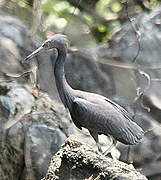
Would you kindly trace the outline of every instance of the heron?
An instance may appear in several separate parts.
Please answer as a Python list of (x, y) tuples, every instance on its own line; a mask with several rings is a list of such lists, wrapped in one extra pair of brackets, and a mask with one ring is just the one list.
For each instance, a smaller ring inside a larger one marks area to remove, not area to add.
[[(121, 106), (108, 98), (101, 95), (89, 92), (73, 89), (68, 83), (66, 79), (64, 69), (65, 61), (67, 56), (67, 52), (68, 46), (67, 36), (62, 34), (56, 34), (46, 40), (41, 46), (29, 55), (24, 59), (25, 61), (30, 60), (39, 53), (44, 52), (48, 52), (48, 50), (52, 50), (57, 49), (57, 57), (53, 69), (55, 77), (56, 86), (61, 100), (65, 107), (69, 110), (72, 120), (77, 128), (81, 129), (86, 128), (95, 141), (99, 151), (106, 155), (111, 152), (111, 151), (116, 145), (117, 141), (118, 141), (126, 145), (135, 145), (139, 143), (143, 138), (145, 133), (143, 129), (139, 125), (133, 121), (133, 118), (131, 114)], [(101, 145), (97, 136), (102, 134), (111, 137), (112, 143), (106, 151), (102, 152)]]

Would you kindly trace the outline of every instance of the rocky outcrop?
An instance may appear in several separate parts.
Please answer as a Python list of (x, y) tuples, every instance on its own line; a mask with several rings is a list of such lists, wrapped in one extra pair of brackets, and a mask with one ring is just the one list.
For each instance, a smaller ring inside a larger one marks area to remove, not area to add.
[(65, 180), (63, 179), (70, 180), (75, 180), (73, 179), (82, 180), (88, 179), (97, 180), (104, 180), (109, 179), (114, 180), (146, 180), (147, 178), (135, 170), (133, 166), (131, 165), (126, 164), (115, 159), (115, 160), (104, 156), (101, 154), (99, 154), (95, 151), (90, 146), (83, 144), (78, 141), (77, 141), (75, 137), (72, 137), (67, 139), (65, 143), (62, 147), (53, 157), (47, 173), (43, 180)]

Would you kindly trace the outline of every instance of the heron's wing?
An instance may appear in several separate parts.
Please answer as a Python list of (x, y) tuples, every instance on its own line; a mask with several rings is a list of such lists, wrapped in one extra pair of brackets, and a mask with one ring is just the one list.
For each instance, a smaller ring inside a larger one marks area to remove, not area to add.
[(71, 116), (72, 119), (76, 127), (80, 129), (81, 131), (82, 129), (82, 127), (79, 121), (78, 122), (74, 115), (75, 114), (70, 112)]
[(143, 137), (144, 136), (144, 132), (141, 127), (140, 127), (134, 122), (129, 119), (125, 118), (126, 117), (119, 112), (122, 110), (115, 110), (117, 109), (110, 104), (112, 103), (105, 103), (101, 104), (100, 102), (98, 103), (94, 103), (84, 99), (80, 98), (76, 98), (73, 103), (73, 108), (72, 114), (73, 112), (73, 117), (78, 121), (81, 126), (93, 131), (104, 134), (109, 134), (113, 136), (116, 139), (125, 144), (135, 144), (139, 142)]
[(130, 120), (132, 120), (133, 119), (132, 114), (127, 111), (122, 107), (118, 104), (111, 100), (101, 95), (93, 93), (86, 92), (78, 90), (77, 89), (78, 97), (79, 97), (95, 104), (103, 104), (101, 105), (106, 104), (104, 105), (108, 104), (109, 106), (111, 105), (118, 111), (124, 115), (125, 117), (126, 118)]
[(133, 119), (131, 114), (122, 107), (113, 101), (107, 98), (105, 98), (105, 102), (106, 100), (107, 102), (112, 104), (114, 108), (115, 108), (125, 116), (125, 118), (130, 119), (128, 120), (132, 120)]

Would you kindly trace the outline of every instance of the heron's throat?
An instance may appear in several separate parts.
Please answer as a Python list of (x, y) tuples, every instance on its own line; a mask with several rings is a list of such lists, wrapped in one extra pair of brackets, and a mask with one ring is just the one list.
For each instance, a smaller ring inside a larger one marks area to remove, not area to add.
[(72, 103), (73, 98), (74, 100), (74, 91), (67, 82), (65, 76), (64, 70), (64, 66), (67, 54), (67, 52), (65, 51), (58, 50), (58, 54), (55, 64), (54, 71), (56, 84), (58, 91), (60, 97), (63, 103), (66, 107), (70, 108), (70, 107)]

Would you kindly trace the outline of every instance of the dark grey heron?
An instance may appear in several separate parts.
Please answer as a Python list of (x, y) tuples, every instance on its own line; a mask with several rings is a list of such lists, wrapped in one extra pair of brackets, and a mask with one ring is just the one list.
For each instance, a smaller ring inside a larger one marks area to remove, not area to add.
[(116, 144), (117, 141), (127, 145), (134, 145), (140, 142), (143, 137), (145, 133), (143, 129), (132, 120), (132, 116), (122, 107), (116, 103), (109, 99), (101, 95), (84, 91), (76, 90), (70, 87), (66, 80), (64, 70), (64, 66), (67, 54), (67, 38), (65, 35), (57, 34), (52, 37), (48, 39), (35, 51), (25, 58), (26, 61), (30, 59), (39, 53), (45, 51), (56, 48), (57, 52), (57, 58), (55, 64), (54, 71), (56, 84), (61, 100), (66, 108), (68, 108), (72, 119), (77, 128), (82, 129), (82, 127), (86, 128), (94, 139), (97, 145), (98, 150), (102, 152), (101, 147), (98, 140), (98, 135), (103, 134), (111, 137), (113, 141), (111, 146), (103, 154), (107, 155)]

